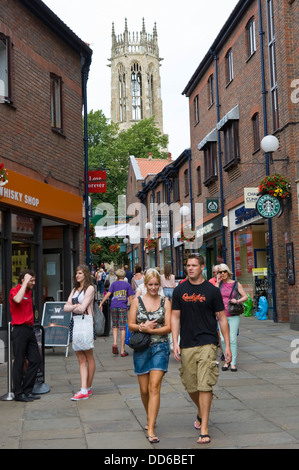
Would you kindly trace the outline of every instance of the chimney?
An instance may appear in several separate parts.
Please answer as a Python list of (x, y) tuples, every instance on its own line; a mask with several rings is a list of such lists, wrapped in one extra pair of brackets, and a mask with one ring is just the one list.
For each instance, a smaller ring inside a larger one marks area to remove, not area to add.
[(172, 154), (170, 153), (168, 153), (168, 161), (172, 161), (172, 157), (171, 159)]
[(149, 152), (148, 157), (149, 160), (152, 160), (152, 152)]

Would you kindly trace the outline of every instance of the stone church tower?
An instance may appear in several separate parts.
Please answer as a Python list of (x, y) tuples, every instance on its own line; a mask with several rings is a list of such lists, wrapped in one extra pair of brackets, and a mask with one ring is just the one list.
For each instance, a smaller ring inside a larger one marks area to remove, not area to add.
[(144, 18), (142, 24), (142, 32), (132, 33), (128, 32), (127, 19), (125, 21), (125, 29), (123, 34), (116, 36), (113, 23), (112, 28), (112, 45), (110, 62), (111, 72), (111, 120), (119, 124), (121, 130), (127, 129), (140, 120), (154, 116), (156, 124), (163, 134), (163, 121), (160, 72), (159, 71), (161, 59), (159, 56), (158, 39), (156, 24), (154, 26), (152, 36), (146, 32)]

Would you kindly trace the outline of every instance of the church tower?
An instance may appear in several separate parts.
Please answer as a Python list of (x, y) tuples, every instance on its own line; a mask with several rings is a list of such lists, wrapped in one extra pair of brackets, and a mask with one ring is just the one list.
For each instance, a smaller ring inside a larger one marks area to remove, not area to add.
[(159, 54), (157, 28), (155, 23), (152, 36), (146, 32), (144, 19), (142, 20), (142, 32), (132, 33), (128, 32), (127, 19), (125, 19), (125, 29), (123, 34), (116, 36), (113, 23), (112, 28), (111, 71), (111, 120), (119, 124), (121, 130), (127, 129), (140, 120), (154, 116), (156, 124), (163, 134), (163, 118), (161, 92), (160, 65), (161, 59)]

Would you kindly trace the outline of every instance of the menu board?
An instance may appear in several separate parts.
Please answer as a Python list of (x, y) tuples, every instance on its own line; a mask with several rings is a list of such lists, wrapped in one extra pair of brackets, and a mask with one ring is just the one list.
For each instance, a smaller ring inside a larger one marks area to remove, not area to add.
[(42, 321), (42, 325), (44, 329), (45, 337), (45, 346), (69, 346), (69, 340), (70, 332), (69, 328), (72, 315), (72, 312), (64, 312), (64, 306), (66, 302), (45, 302), (43, 312)]

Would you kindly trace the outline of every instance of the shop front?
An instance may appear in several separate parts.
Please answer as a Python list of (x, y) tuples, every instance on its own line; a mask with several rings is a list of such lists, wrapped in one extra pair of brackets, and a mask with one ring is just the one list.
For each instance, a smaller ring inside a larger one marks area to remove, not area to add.
[(205, 263), (204, 277), (209, 279), (213, 276), (212, 272), (213, 268), (213, 265), (219, 264), (224, 261), (223, 255), (223, 251), (222, 228), (221, 217), (219, 216), (208, 221), (198, 228), (196, 230), (196, 237), (198, 238), (202, 237), (203, 243), (200, 249), (199, 248), (199, 253), (204, 257)]
[(83, 222), (82, 209), (82, 197), (28, 177), (13, 171), (9, 171), (9, 180), (5, 186), (0, 186), (0, 305), (2, 305), (2, 326), (5, 326), (10, 319), (8, 300), (10, 289), (17, 284), (20, 272), (27, 268), (33, 269), (36, 274), (36, 284), (34, 292), (35, 317), (37, 321), (41, 319), (43, 303), (48, 300), (64, 300), (71, 290), (73, 270), (75, 265), (79, 263), (80, 228)]
[(263, 219), (255, 209), (246, 209), (244, 203), (229, 211), (229, 224), (232, 258), (232, 270), (236, 279), (241, 283), (247, 293), (252, 297), (255, 306), (257, 306), (259, 298), (264, 295), (267, 299), (270, 313), (273, 308), (273, 299), (271, 285), (268, 275), (270, 271), (270, 264), (269, 236), (267, 220)]

